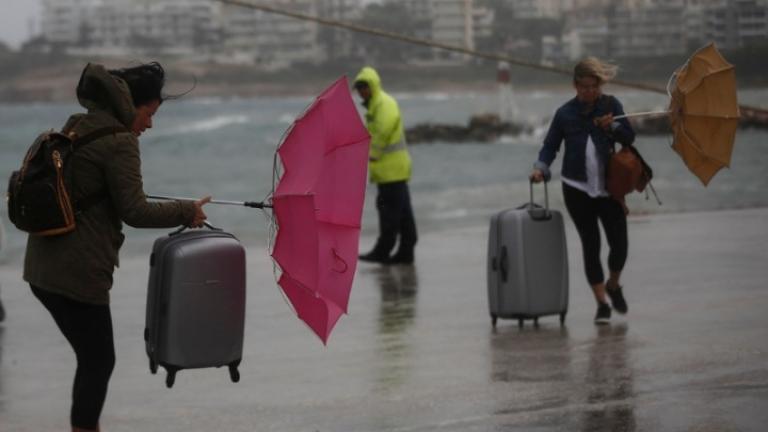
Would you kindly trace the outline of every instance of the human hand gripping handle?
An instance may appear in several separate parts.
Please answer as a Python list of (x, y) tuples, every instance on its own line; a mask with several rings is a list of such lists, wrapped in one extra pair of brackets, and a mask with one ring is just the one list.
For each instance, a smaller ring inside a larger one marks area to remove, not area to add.
[(207, 196), (199, 200), (194, 201), (195, 212), (194, 216), (192, 220), (189, 224), (190, 227), (197, 228), (202, 227), (207, 217), (202, 208), (203, 206), (211, 201), (211, 196)]
[(534, 183), (539, 183), (545, 180), (544, 175), (542, 171), (534, 168), (530, 176), (529, 177), (530, 181)]
[(599, 127), (606, 131), (610, 131), (614, 118), (612, 112), (607, 114), (599, 117), (594, 118), (594, 124)]

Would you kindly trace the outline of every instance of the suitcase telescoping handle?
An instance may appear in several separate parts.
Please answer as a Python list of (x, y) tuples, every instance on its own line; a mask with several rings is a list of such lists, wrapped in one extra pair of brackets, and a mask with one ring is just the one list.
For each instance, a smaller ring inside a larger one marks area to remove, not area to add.
[(543, 181), (544, 188), (545, 206), (544, 208), (534, 203), (533, 181), (529, 181), (530, 198), (528, 207), (528, 211), (532, 219), (539, 221), (548, 220), (552, 218), (549, 208), (548, 192), (547, 181)]

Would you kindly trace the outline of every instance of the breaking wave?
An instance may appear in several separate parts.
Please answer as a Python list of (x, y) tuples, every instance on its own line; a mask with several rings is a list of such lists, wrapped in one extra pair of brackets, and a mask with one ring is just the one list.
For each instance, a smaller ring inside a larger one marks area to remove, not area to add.
[(222, 115), (213, 117), (209, 119), (199, 120), (178, 124), (170, 127), (153, 131), (152, 137), (163, 137), (197, 133), (205, 133), (218, 130), (233, 125), (250, 123), (251, 119), (247, 116), (242, 114), (231, 114), (229, 115)]

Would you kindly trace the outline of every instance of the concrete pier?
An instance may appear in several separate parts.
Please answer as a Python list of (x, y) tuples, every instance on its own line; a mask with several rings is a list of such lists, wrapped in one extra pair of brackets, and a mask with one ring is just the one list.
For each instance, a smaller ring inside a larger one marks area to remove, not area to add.
[[(630, 254), (623, 281), (630, 310), (626, 317), (614, 315), (610, 326), (594, 326), (595, 305), (583, 274), (580, 246), (571, 222), (566, 220), (570, 259), (571, 305), (564, 328), (555, 316), (541, 318), (539, 327), (501, 320), (494, 331), (488, 315), (486, 285), (486, 225), (424, 234), (418, 244), (416, 266), (385, 267), (360, 263), (347, 316), (342, 317), (326, 348), (295, 316), (276, 286), (266, 250), (248, 248), (248, 301), (245, 349), (240, 383), (231, 383), (226, 369), (180, 371), (173, 389), (165, 389), (164, 374), (150, 375), (142, 337), (149, 256), (123, 257), (113, 291), (113, 311), (118, 360), (102, 419), (103, 432), (156, 431), (457, 431), (764, 431), (768, 417), (768, 208), (716, 212), (643, 216), (630, 218)], [(52, 320), (21, 280), (21, 263), (12, 262), (0, 267), (0, 283), (8, 317), (0, 326), (0, 432), (67, 431), (74, 355)], [(361, 244), (363, 249), (374, 241), (366, 237)]]

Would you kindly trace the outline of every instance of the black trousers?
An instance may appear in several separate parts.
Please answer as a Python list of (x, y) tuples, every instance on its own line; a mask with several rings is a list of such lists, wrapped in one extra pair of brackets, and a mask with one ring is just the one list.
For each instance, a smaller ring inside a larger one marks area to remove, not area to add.
[(77, 362), (72, 394), (72, 403), (70, 416), (71, 426), (86, 429), (96, 429), (107, 393), (108, 384), (115, 362), (115, 354), (111, 313), (109, 305), (95, 305), (79, 302), (60, 295), (51, 293), (32, 286), (33, 293), (49, 311), (59, 328), (74, 350)]
[(584, 192), (563, 183), (563, 194), (567, 210), (575, 225), (581, 240), (586, 277), (590, 285), (602, 283), (605, 279), (600, 257), (601, 251), (601, 238), (598, 223), (598, 219), (602, 224), (609, 247), (608, 264), (609, 271), (616, 272), (623, 270), (627, 258), (628, 248), (627, 220), (622, 205), (611, 197), (603, 197), (593, 198)]
[(407, 181), (378, 184), (378, 192), (376, 203), (379, 219), (379, 235), (373, 252), (378, 255), (388, 256), (399, 240), (399, 246), (395, 255), (412, 257), (414, 248), (417, 241), (417, 231)]

